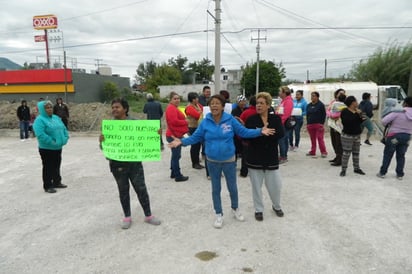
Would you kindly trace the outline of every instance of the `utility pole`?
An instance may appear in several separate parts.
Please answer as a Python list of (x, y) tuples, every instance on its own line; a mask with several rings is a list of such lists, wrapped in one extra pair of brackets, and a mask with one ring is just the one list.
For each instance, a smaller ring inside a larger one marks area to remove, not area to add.
[(95, 73), (100, 74), (99, 70), (101, 63), (100, 62), (104, 60), (102, 59), (96, 58), (98, 59), (93, 59), (96, 61), (96, 65), (94, 66), (97, 66), (97, 72)]
[(220, 90), (221, 82), (220, 77), (221, 79), (221, 74), (220, 70), (221, 64), (221, 44), (220, 40), (221, 30), (221, 8), (220, 4), (221, 0), (215, 0), (215, 68), (214, 73), (215, 83), (215, 87), (214, 94), (218, 94)]
[(327, 75), (327, 59), (325, 59), (325, 63), (324, 74), (324, 78), (326, 81)]
[[(259, 66), (260, 58), (259, 60), (260, 54), (260, 40), (262, 40), (267, 41), (266, 36), (263, 38), (260, 37), (260, 35), (261, 29), (257, 29), (258, 33), (258, 37), (257, 38), (253, 38), (253, 36), (251, 39), (252, 43), (254, 41), (257, 41), (256, 51), (257, 55), (257, 62), (256, 79), (256, 95), (259, 91)], [(265, 29), (264, 31), (266, 31)]]

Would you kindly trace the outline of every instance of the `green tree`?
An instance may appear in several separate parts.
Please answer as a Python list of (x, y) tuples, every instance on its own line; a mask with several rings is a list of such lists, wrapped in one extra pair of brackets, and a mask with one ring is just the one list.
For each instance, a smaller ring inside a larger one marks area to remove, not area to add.
[(398, 85), (402, 86), (404, 90), (408, 90), (409, 78), (411, 73), (412, 59), (412, 43), (409, 43), (404, 46), (397, 44), (393, 44), (386, 49), (380, 48), (377, 50), (365, 60), (362, 60), (358, 63), (354, 65), (350, 73), (350, 77), (360, 81), (368, 81), (370, 80), (375, 82), (379, 85)]
[(135, 76), (136, 83), (145, 84), (148, 79), (153, 75), (155, 70), (158, 65), (153, 61), (149, 61), (145, 63), (140, 63), (136, 71), (137, 74)]
[[(281, 85), (282, 79), (285, 78), (285, 70), (281, 63), (278, 65), (271, 61), (263, 60), (259, 62), (259, 91), (264, 91), (268, 92), (273, 96), (277, 96)], [(241, 85), (245, 88), (245, 92), (246, 96), (250, 96), (256, 94), (256, 79), (257, 63), (253, 63), (252, 65), (248, 64), (243, 69), (243, 75), (241, 81)]]
[(116, 84), (112, 82), (105, 82), (103, 88), (103, 100), (109, 102), (107, 101), (111, 101), (113, 99), (121, 96), (121, 94)]
[(177, 68), (170, 66), (166, 64), (163, 64), (155, 69), (154, 74), (146, 81), (147, 90), (153, 93), (156, 92), (159, 85), (176, 85), (181, 84), (182, 80), (182, 76), (180, 72)]
[(194, 63), (189, 63), (189, 65), (188, 66), (191, 72), (192, 79), (192, 81), (194, 76), (195, 78), (195, 82), (198, 83), (203, 83), (203, 81), (210, 81), (212, 76), (214, 72), (214, 65), (212, 65), (211, 60), (210, 60), (206, 58), (201, 59), (203, 60), (192, 62)]
[(168, 60), (168, 65), (173, 67), (177, 69), (182, 73), (187, 69), (186, 64), (188, 62), (188, 58), (187, 57), (183, 57), (179, 54), (176, 58), (177, 59), (173, 58), (173, 57)]

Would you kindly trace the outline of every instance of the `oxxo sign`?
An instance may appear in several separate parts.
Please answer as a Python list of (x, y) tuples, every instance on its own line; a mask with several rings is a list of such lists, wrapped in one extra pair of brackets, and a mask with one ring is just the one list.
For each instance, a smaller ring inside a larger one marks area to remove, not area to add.
[(58, 23), (57, 16), (53, 15), (41, 15), (37, 16), (34, 16), (33, 19), (33, 25), (34, 29), (38, 30), (49, 29), (54, 29), (58, 27)]

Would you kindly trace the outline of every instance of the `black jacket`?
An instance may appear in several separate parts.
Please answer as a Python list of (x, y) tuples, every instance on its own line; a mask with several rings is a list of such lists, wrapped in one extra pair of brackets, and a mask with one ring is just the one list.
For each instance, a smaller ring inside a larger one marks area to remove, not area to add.
[[(268, 136), (262, 136), (252, 139), (248, 139), (249, 144), (247, 149), (246, 162), (248, 167), (254, 169), (260, 169), (271, 170), (278, 169), (279, 165), (278, 152), (278, 140), (284, 136), (284, 129), (282, 125), (281, 119), (278, 115), (270, 114), (268, 116), (268, 128), (273, 128), (277, 131), (274, 135)], [(250, 128), (262, 128), (264, 125), (261, 118), (259, 114), (254, 114), (256, 115), (251, 116), (246, 120), (245, 127)]]
[(28, 106), (24, 106), (22, 105), (17, 108), (17, 115), (20, 121), (30, 121), (30, 110)]

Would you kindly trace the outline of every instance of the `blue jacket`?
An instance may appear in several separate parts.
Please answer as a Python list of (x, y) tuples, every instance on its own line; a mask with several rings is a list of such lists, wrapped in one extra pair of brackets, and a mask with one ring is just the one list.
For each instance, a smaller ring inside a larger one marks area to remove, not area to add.
[(37, 137), (38, 143), (39, 148), (43, 149), (54, 150), (60, 150), (68, 141), (69, 137), (68, 132), (60, 117), (53, 114), (50, 117), (46, 112), (44, 105), (46, 101), (42, 101), (37, 104), (39, 112), (39, 116), (35, 120), (33, 125), (34, 131)]
[(302, 116), (295, 116), (302, 119), (303, 119), (303, 116), (306, 116), (307, 106), (307, 101), (302, 97), (299, 101), (296, 99), (293, 100), (294, 106), (294, 108), (301, 108), (302, 110)]
[(183, 146), (191, 145), (202, 142), (205, 142), (205, 154), (209, 159), (217, 161), (225, 161), (235, 156), (234, 135), (240, 136), (242, 138), (255, 138), (261, 135), (261, 128), (251, 129), (247, 129), (241, 124), (231, 115), (223, 112), (220, 122), (216, 125), (211, 113), (208, 113), (191, 137), (181, 139)]

